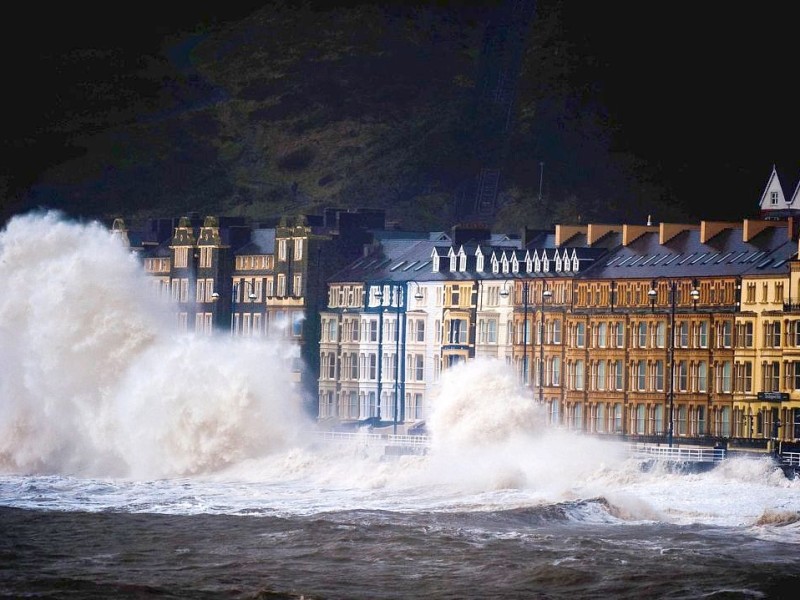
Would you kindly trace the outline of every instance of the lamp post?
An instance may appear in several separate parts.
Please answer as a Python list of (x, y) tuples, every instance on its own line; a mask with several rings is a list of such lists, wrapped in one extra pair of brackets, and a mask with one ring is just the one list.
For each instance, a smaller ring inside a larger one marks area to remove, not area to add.
[[(404, 286), (400, 283), (392, 283), (390, 288), (395, 303), (396, 315), (395, 338), (396, 346), (394, 372), (393, 432), (393, 434), (397, 434), (398, 416), (398, 408), (400, 400), (400, 393), (399, 389), (400, 379), (399, 374), (401, 366), (400, 357), (401, 313), (405, 307), (405, 299)], [(380, 420), (380, 395), (382, 391), (382, 352), (383, 330), (383, 317), (386, 307), (383, 302), (383, 292), (380, 287), (373, 297), (380, 301), (379, 326), (378, 371), (378, 416)], [(417, 286), (416, 299), (421, 300), (423, 296), (416, 281), (411, 280), (405, 283), (413, 283)], [(403, 327), (403, 348), (405, 348), (406, 331)]]
[(523, 337), (523, 372), (522, 374), (523, 384), (528, 382), (529, 365), (527, 349), (527, 345), (529, 333), (528, 322), (529, 283), (529, 279), (528, 280), (523, 281)]
[[(239, 283), (234, 283), (232, 287), (231, 317), (231, 334), (236, 335), (235, 319), (236, 311), (236, 305), (239, 289)], [(251, 289), (248, 297), (251, 301), (256, 299), (258, 297), (255, 293), (253, 283), (247, 280), (242, 280), (242, 282)]]
[[(530, 280), (522, 280), (523, 304), (523, 317), (522, 340), (523, 347), (522, 370), (522, 381), (523, 385), (527, 383), (528, 379), (528, 355), (527, 351), (528, 325), (528, 297)], [(508, 282), (505, 282), (499, 294), (504, 298), (509, 296), (509, 292), (506, 287)]]
[[(396, 306), (395, 341), (394, 388), (393, 417), (393, 435), (397, 435), (399, 393), (399, 382), (400, 354), (401, 296), (401, 285), (396, 283), (393, 287)], [(405, 300), (403, 297), (403, 304)]]
[(545, 329), (544, 325), (545, 317), (545, 301), (549, 301), (552, 296), (552, 291), (547, 288), (545, 283), (545, 286), (542, 292), (541, 313), (541, 317), (539, 329), (540, 355), (539, 372), (539, 403), (544, 404), (543, 392), (544, 384), (544, 349)]
[[(528, 338), (529, 334), (528, 319), (530, 280), (522, 280), (523, 304), (523, 327), (522, 342), (523, 346), (522, 375), (522, 380), (524, 385), (528, 380), (529, 366), (528, 353)], [(540, 324), (539, 336), (542, 343), (540, 350), (540, 356), (542, 356), (543, 350), (543, 319), (544, 315), (542, 306), (542, 321)], [(539, 376), (540, 388), (540, 401), (542, 397), (542, 392), (541, 385), (543, 381), (543, 363), (540, 362)], [(552, 292), (545, 288), (542, 293), (542, 302), (552, 296)], [(507, 281), (500, 292), (500, 295), (505, 298), (510, 294), (506, 287)]]
[(539, 203), (541, 204), (542, 200), (542, 185), (543, 177), (544, 165), (545, 165), (544, 161), (540, 161), (539, 165), (540, 169), (539, 187), (538, 198)]
[(378, 326), (378, 338), (377, 361), (377, 386), (376, 409), (376, 417), (379, 422), (381, 419), (381, 405), (382, 383), (382, 359), (383, 337), (383, 318), (384, 310), (382, 285), (380, 285), (374, 295), (375, 299), (379, 302), (380, 306)]
[[(678, 282), (674, 280), (668, 280), (668, 285), (670, 296), (669, 329), (669, 345), (668, 350), (669, 372), (668, 405), (668, 445), (671, 449), (673, 445), (674, 423), (674, 381), (675, 367), (674, 363), (675, 341), (675, 321), (677, 298), (677, 288)], [(651, 303), (652, 310), (655, 311), (655, 305), (658, 292), (656, 288), (658, 281), (657, 279), (651, 282), (651, 289), (647, 292)], [(693, 280), (690, 295), (696, 309), (696, 304), (700, 294), (697, 288), (697, 280)]]
[[(398, 415), (398, 398), (405, 398), (405, 390), (406, 370), (405, 359), (407, 339), (407, 309), (408, 285), (413, 283), (417, 291), (414, 295), (415, 300), (421, 301), (424, 297), (420, 289), (419, 283), (414, 280), (408, 280), (404, 289), (403, 302), (403, 343), (401, 352), (399, 345), (400, 304), (398, 301), (398, 340), (397, 357), (398, 367), (396, 371), (395, 386), (395, 400), (393, 419), (393, 434), (397, 435)], [(402, 378), (402, 383), (398, 394), (398, 372)], [(402, 289), (399, 284), (397, 289)]]

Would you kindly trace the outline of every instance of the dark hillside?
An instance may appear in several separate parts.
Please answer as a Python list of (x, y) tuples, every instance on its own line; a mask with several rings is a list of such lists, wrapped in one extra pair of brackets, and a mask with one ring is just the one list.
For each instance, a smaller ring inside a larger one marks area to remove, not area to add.
[[(340, 4), (329, 8), (288, 3), (270, 3), (235, 21), (194, 28), (169, 39), (161, 55), (139, 61), (133, 87), (141, 97), (102, 104), (61, 130), (69, 153), (65, 161), (45, 172), (24, 197), (24, 205), (56, 207), (83, 217), (174, 215), (190, 211), (266, 218), (286, 213), (318, 211), (327, 206), (387, 208), (389, 218), (409, 228), (443, 228), (458, 220), (485, 220), (503, 227), (544, 226), (556, 221), (627, 219), (642, 220), (656, 208), (663, 219), (680, 218), (680, 209), (670, 207), (664, 192), (635, 157), (614, 150), (614, 124), (602, 108), (600, 88), (582, 79), (587, 73), (585, 59), (566, 38), (568, 27), (559, 2), (539, 2), (535, 13), (511, 12), (533, 8), (533, 2)], [(76, 59), (97, 61), (99, 68), (109, 66), (100, 54)]]

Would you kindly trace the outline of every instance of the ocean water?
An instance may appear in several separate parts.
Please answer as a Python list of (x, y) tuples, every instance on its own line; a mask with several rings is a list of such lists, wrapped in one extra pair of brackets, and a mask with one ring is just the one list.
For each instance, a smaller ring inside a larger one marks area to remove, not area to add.
[(481, 360), (447, 372), (429, 418), (432, 445), (428, 455), (391, 458), (358, 440), (337, 444), (323, 443), (314, 433), (288, 378), (292, 350), (275, 341), (174, 335), (169, 308), (149, 298), (139, 263), (100, 225), (69, 223), (51, 213), (15, 218), (0, 235), (0, 277), (8, 290), (0, 299), (0, 598), (795, 598), (800, 585), (800, 482), (788, 479), (769, 459), (728, 459), (706, 473), (679, 473), (658, 465), (644, 472), (619, 444), (547, 428), (540, 410), (524, 396), (503, 364)]

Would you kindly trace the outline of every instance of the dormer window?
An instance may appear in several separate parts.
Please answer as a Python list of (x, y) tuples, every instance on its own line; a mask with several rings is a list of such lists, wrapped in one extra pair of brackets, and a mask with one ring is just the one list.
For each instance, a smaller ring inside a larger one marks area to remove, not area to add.
[(509, 262), (506, 256), (504, 255), (502, 259), (502, 272), (504, 273), (508, 273), (509, 269)]
[(491, 261), (492, 265), (492, 272), (494, 273), (498, 273), (499, 271), (499, 263), (496, 256), (492, 255)]
[(572, 267), (572, 271), (574, 272), (578, 272), (579, 270), (579, 262), (577, 256), (573, 256)]
[(458, 256), (459, 262), (459, 271), (462, 272), (466, 271), (467, 258), (466, 254), (462, 248), (459, 252)]
[(519, 271), (519, 263), (515, 255), (512, 260), (511, 267), (512, 265), (512, 272), (514, 273), (518, 273)]
[(432, 271), (435, 272), (439, 272), (440, 268), (440, 258), (437, 252), (436, 253), (435, 249), (432, 255)]
[(484, 256), (479, 247), (476, 251), (476, 272), (483, 272), (484, 268)]
[(770, 204), (774, 206), (778, 205), (778, 199), (779, 195), (777, 191), (774, 191), (770, 192)]
[(541, 270), (541, 262), (538, 256), (537, 256), (534, 261), (534, 271), (536, 272), (540, 272)]
[(557, 254), (555, 258), (555, 267), (557, 272), (560, 272), (562, 269), (562, 264), (561, 257)]
[(544, 272), (549, 272), (550, 268), (549, 262), (550, 263), (549, 259), (544, 255), (542, 263), (542, 267)]

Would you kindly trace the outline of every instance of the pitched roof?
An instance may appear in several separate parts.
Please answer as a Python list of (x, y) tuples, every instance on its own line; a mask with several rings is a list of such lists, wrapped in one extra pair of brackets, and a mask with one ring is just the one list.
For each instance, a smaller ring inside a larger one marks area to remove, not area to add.
[(658, 232), (647, 232), (626, 246), (621, 246), (610, 252), (583, 274), (587, 277), (617, 279), (671, 277), (738, 276), (748, 272), (769, 259), (777, 263), (787, 259), (787, 255), (796, 254), (796, 245), (788, 238), (785, 222), (767, 227), (748, 241), (744, 241), (742, 227), (724, 229), (702, 244), (700, 230), (685, 230), (661, 245)]
[(257, 229), (252, 230), (249, 242), (234, 252), (235, 255), (262, 255), (275, 253), (275, 244), (276, 230), (273, 228)]

